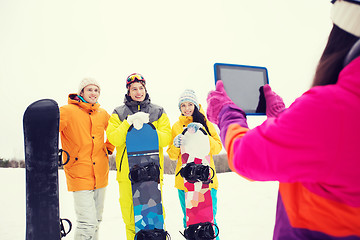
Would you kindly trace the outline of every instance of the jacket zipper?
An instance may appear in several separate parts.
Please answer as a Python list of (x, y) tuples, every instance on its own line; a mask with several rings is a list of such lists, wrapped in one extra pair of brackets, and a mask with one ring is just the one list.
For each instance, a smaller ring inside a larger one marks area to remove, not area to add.
[(122, 163), (124, 155), (126, 148), (126, 147), (125, 145), (124, 151), (123, 151), (121, 159), (119, 168), (119, 172), (121, 172)]

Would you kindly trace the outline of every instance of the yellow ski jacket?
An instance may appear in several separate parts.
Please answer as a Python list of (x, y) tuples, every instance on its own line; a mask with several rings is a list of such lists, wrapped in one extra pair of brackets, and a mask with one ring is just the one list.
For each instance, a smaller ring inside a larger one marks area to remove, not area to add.
[[(124, 181), (130, 183), (129, 176), (129, 168), (126, 147), (126, 136), (130, 125), (126, 119), (128, 115), (131, 115), (139, 111), (149, 113), (150, 122), (155, 126), (158, 135), (160, 166), (160, 179), (163, 180), (164, 164), (163, 147), (168, 146), (171, 136), (171, 128), (169, 119), (163, 108), (151, 103), (148, 97), (142, 102), (129, 101), (128, 97), (125, 97), (125, 104), (116, 108), (109, 119), (109, 124), (106, 133), (109, 140), (116, 148), (117, 154), (116, 158), (117, 176), (117, 181), (122, 182)], [(141, 144), (140, 139), (138, 144)]]
[[(193, 122), (193, 116), (185, 116), (181, 115), (178, 121), (173, 125), (172, 130), (172, 138), (167, 150), (168, 155), (171, 160), (177, 160), (177, 163), (175, 173), (176, 175), (180, 170), (182, 165), (180, 148), (174, 147), (173, 142), (174, 138), (179, 134), (182, 133), (189, 123)], [(210, 188), (218, 189), (218, 181), (215, 168), (214, 160), (212, 155), (219, 154), (222, 148), (222, 143), (218, 134), (217, 133), (215, 128), (213, 124), (207, 120), (206, 121), (207, 125), (209, 129), (211, 136), (209, 134), (210, 150), (209, 154), (210, 156), (210, 165), (215, 171), (215, 175), (213, 179), (213, 183), (210, 184)], [(179, 173), (175, 178), (175, 186), (177, 189), (184, 190), (184, 180)], [(200, 104), (200, 112), (205, 114)]]

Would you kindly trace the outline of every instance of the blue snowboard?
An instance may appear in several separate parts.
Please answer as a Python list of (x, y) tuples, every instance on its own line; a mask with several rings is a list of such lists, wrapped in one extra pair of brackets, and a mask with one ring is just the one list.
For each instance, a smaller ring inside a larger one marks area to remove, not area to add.
[(135, 232), (137, 233), (141, 230), (164, 229), (164, 221), (161, 194), (159, 176), (160, 172), (158, 135), (156, 129), (151, 123), (146, 123), (139, 131), (131, 126), (127, 134), (126, 143), (128, 158), (130, 172), (129, 177), (132, 183), (132, 187), (135, 227)]

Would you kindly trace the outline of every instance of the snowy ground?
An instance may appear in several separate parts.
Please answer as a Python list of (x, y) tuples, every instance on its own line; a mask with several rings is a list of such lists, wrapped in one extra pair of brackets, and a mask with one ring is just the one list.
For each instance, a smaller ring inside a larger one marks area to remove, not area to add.
[[(235, 239), (244, 240), (271, 240), (275, 217), (275, 211), (278, 185), (274, 182), (251, 182), (247, 181), (233, 173), (222, 173), (218, 175), (220, 185), (218, 192), (218, 211), (217, 220), (220, 230), (220, 238), (223, 240)], [(14, 169), (0, 168), (0, 184), (1, 188), (0, 203), (0, 240), (25, 240), (25, 216), (26, 212), (25, 183), (25, 169)], [(103, 221), (100, 228), (100, 240), (113, 240), (126, 239), (125, 232), (118, 201), (118, 187), (115, 177), (116, 172), (111, 170), (107, 192)], [(165, 175), (163, 192), (166, 217), (165, 222), (168, 230), (171, 236), (172, 240), (184, 239), (179, 232), (182, 228), (182, 218), (176, 190), (174, 187), (174, 175)], [(75, 219), (72, 200), (72, 194), (67, 192), (64, 173), (61, 169), (59, 172), (60, 194), (60, 217), (70, 219), (75, 225)], [(74, 230), (72, 233), (62, 239), (69, 240), (73, 239)]]

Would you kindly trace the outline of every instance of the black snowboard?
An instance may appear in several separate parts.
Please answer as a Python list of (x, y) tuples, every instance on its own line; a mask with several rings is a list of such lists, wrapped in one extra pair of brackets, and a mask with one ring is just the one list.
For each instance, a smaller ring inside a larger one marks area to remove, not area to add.
[(59, 155), (59, 121), (60, 117), (58, 105), (54, 100), (48, 99), (44, 99), (35, 102), (28, 106), (23, 117), (23, 123), (25, 150), (26, 182), (26, 240), (56, 240), (67, 234), (64, 231), (59, 215), (59, 188), (58, 177)]

